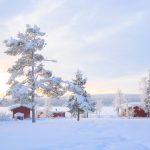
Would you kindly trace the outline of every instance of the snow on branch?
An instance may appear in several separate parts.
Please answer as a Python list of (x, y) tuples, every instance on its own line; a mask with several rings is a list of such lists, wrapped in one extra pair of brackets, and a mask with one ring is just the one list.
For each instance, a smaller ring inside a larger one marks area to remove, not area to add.
[(45, 34), (45, 33), (40, 31), (40, 28), (36, 25), (35, 24), (32, 28), (29, 24), (26, 25), (27, 29), (26, 32), (31, 33), (38, 34), (36, 35), (44, 36)]

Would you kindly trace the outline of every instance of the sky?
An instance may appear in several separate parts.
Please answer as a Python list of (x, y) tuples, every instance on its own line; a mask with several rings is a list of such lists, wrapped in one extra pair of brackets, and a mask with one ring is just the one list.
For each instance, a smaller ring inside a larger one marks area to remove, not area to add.
[(4, 93), (6, 91), (7, 87), (6, 83), (9, 77), (7, 70), (14, 62), (15, 58), (8, 56), (3, 52), (7, 49), (2, 42), (10, 37), (16, 37), (17, 33), (25, 31), (26, 24), (34, 25), (35, 24), (39, 26), (43, 32), (47, 32), (45, 38), (47, 45), (42, 53), (47, 59), (56, 59), (59, 63), (52, 63), (48, 62), (45, 64), (48, 69), (52, 70), (54, 75), (62, 77), (65, 80), (72, 80), (77, 70), (81, 70), (85, 77), (87, 77), (87, 89), (91, 94), (108, 93), (115, 93), (118, 88), (122, 90), (125, 93), (140, 93), (139, 86), (139, 82), (143, 76), (148, 76), (148, 71), (150, 68), (150, 23), (150, 1), (148, 0), (89, 0), (22, 0), (0, 0), (0, 28), (1, 32), (0, 37), (0, 81), (1, 85), (0, 89), (0, 93)]

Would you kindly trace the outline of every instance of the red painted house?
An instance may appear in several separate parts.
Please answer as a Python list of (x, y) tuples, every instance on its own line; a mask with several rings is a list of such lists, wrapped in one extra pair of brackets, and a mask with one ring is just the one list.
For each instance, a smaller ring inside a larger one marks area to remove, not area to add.
[(51, 117), (57, 118), (58, 117), (65, 117), (65, 112), (53, 112), (51, 115)]
[(147, 117), (148, 115), (148, 114), (144, 109), (142, 103), (138, 102), (133, 102), (135, 103), (130, 103), (126, 104), (121, 107), (121, 116), (132, 117)]
[(136, 107), (133, 107), (134, 113), (133, 111), (133, 116), (136, 117), (147, 117), (148, 114), (144, 111), (144, 109), (138, 106), (134, 106)]
[(70, 110), (66, 107), (63, 107), (59, 106), (61, 107), (57, 106), (53, 106), (55, 107), (50, 107), (48, 111), (48, 113), (46, 116), (45, 111), (46, 113), (45, 108), (46, 107), (38, 107), (36, 113), (37, 111), (37, 116), (38, 118), (42, 118), (47, 117), (45, 118), (50, 117), (57, 118), (61, 117), (62, 118), (66, 117), (66, 113), (70, 112), (68, 111)]
[(13, 118), (16, 118), (22, 120), (28, 118), (30, 118), (30, 115), (31, 107), (27, 105), (23, 104), (24, 105), (18, 104), (16, 105), (14, 105), (10, 107), (10, 111), (11, 110), (13, 114)]
[(70, 110), (66, 107), (52, 107), (50, 111), (51, 113), (51, 115), (50, 116), (54, 118), (61, 117), (62, 117), (62, 118), (66, 116), (66, 113)]

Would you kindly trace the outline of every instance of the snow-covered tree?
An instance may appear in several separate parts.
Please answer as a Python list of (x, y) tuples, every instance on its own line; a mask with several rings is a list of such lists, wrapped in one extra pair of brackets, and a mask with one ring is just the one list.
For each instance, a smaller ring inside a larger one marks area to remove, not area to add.
[(98, 117), (100, 117), (100, 114), (102, 110), (103, 105), (102, 100), (97, 100), (96, 105), (96, 112)]
[(69, 90), (72, 91), (72, 95), (69, 98), (68, 104), (67, 104), (69, 108), (72, 115), (77, 116), (77, 119), (79, 122), (80, 118), (80, 114), (84, 112), (94, 111), (95, 109), (95, 104), (90, 101), (90, 96), (85, 90), (85, 86), (87, 79), (85, 78), (83, 78), (83, 76), (80, 71), (77, 71), (76, 76), (75, 74), (75, 79), (73, 79), (73, 82), (69, 84)]
[(120, 89), (119, 88), (115, 96), (114, 103), (114, 107), (118, 115), (119, 115), (119, 111), (121, 107), (122, 104), (126, 102), (125, 101), (124, 95)]
[[(8, 71), (11, 75), (9, 80), (8, 83), (10, 86), (9, 91), (8, 89), (7, 95), (10, 95), (21, 103), (27, 103), (32, 105), (32, 122), (35, 122), (35, 96), (39, 94), (39, 92), (48, 96), (55, 96), (63, 95), (64, 91), (62, 86), (60, 82), (62, 81), (61, 78), (57, 78), (52, 76), (52, 72), (44, 68), (43, 61), (47, 61), (46, 60), (43, 55), (42, 56), (39, 52), (44, 48), (46, 44), (44, 39), (42, 37), (46, 34), (42, 32), (41, 32), (39, 27), (35, 25), (32, 28), (29, 24), (28, 26), (27, 24), (25, 33), (19, 33), (16, 38), (12, 38), (12, 37), (9, 39), (4, 41), (5, 44), (8, 49), (4, 52), (7, 54), (12, 56), (16, 56), (18, 59), (12, 67), (8, 69)], [(54, 60), (50, 60), (48, 61), (52, 61)]]
[(141, 102), (144, 103), (144, 102), (147, 97), (147, 93), (148, 83), (148, 79), (145, 77), (143, 77), (140, 81), (140, 89), (142, 93), (141, 96)]
[[(145, 86), (145, 87), (143, 91), (144, 95), (143, 97), (144, 105), (146, 111), (148, 115), (149, 118), (150, 116), (150, 72), (149, 75), (149, 79), (146, 80), (145, 78), (145, 84), (144, 82)], [(147, 85), (146, 83), (147, 81)]]
[(47, 117), (49, 113), (49, 102), (48, 98), (45, 98), (45, 117)]

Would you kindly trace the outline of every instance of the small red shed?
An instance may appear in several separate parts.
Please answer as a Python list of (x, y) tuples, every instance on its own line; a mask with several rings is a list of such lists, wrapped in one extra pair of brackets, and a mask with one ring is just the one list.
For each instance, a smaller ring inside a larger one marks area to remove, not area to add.
[(136, 106), (134, 108), (133, 106), (134, 114), (133, 112), (134, 117), (147, 117), (149, 115), (143, 110), (145, 109), (140, 108), (142, 107)]
[(144, 110), (143, 104), (140, 102), (132, 102), (131, 104), (131, 102), (125, 105), (122, 105), (121, 111), (122, 109), (121, 114), (121, 116), (132, 117), (148, 117), (148, 113)]
[(50, 114), (50, 116), (54, 118), (60, 117), (64, 118), (66, 116), (66, 112), (67, 112), (70, 110), (66, 107), (59, 106), (61, 107), (58, 106), (56, 107), (52, 107), (50, 111), (51, 116)]
[(54, 106), (46, 108), (44, 107), (37, 107), (36, 114), (38, 118), (46, 118), (44, 117), (49, 118), (47, 117), (59, 118), (59, 117), (63, 118), (67, 116), (68, 116), (69, 110), (67, 107), (59, 106)]
[(30, 115), (31, 107), (27, 105), (24, 104), (20, 105), (22, 104), (17, 104), (12, 106), (11, 105), (10, 109), (13, 113), (13, 118), (22, 119), (30, 118)]
[(51, 117), (57, 118), (58, 117), (65, 117), (65, 112), (53, 112), (51, 115)]

